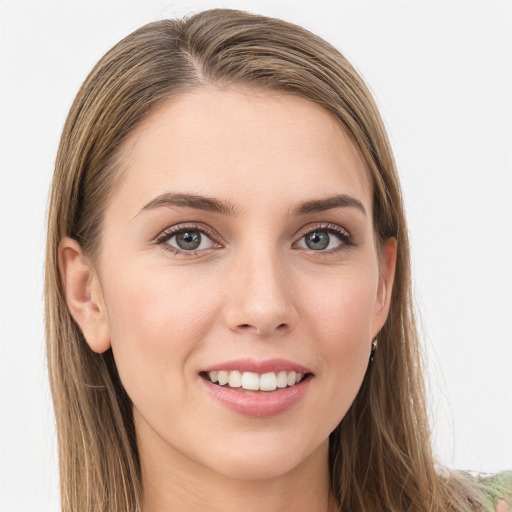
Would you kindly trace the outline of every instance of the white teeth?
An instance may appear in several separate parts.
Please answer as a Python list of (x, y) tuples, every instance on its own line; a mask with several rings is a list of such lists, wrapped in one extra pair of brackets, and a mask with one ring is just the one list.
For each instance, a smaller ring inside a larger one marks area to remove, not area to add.
[(271, 372), (263, 374), (259, 374), (252, 372), (226, 371), (210, 371), (207, 374), (211, 382), (216, 383), (222, 386), (227, 385), (232, 388), (241, 388), (253, 391), (274, 391), (278, 388), (284, 388), (295, 385), (301, 382), (304, 377), (303, 373), (281, 371), (277, 373)]
[(248, 372), (244, 372), (242, 376), (241, 386), (245, 389), (250, 390), (256, 390), (256, 391), (260, 389), (260, 379), (258, 373)]
[(276, 373), (270, 372), (272, 373), (268, 373), (261, 375), (260, 379), (259, 388), (260, 390), (265, 391), (274, 391), (277, 387), (277, 378), (275, 374)]
[(242, 375), (240, 372), (236, 371), (231, 371), (229, 375), (229, 382), (228, 380), (229, 387), (236, 388), (241, 387), (242, 385)]
[(227, 384), (229, 379), (229, 373), (226, 371), (218, 371), (218, 382), (220, 386)]
[(287, 373), (286, 371), (280, 371), (277, 377), (277, 387), (281, 388), (285, 388), (288, 384), (288, 380)]

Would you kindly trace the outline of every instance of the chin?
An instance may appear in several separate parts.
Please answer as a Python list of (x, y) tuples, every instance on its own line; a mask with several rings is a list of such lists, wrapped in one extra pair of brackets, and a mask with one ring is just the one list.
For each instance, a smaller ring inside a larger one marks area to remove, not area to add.
[(247, 481), (252, 480), (261, 480), (276, 479), (299, 469), (307, 464), (309, 459), (318, 455), (324, 459), (328, 451), (328, 438), (318, 446), (308, 449), (307, 442), (297, 443), (291, 443), (281, 439), (269, 440), (266, 435), (267, 439), (254, 439), (250, 442), (246, 442), (243, 447), (231, 446), (223, 450), (222, 457), (215, 453), (211, 459), (215, 461), (210, 467), (217, 472), (230, 479)]
[(300, 465), (300, 461), (286, 461), (285, 463), (283, 458), (269, 457), (262, 456), (256, 460), (242, 459), (238, 457), (233, 460), (225, 461), (222, 465), (218, 465), (214, 469), (225, 477), (234, 480), (253, 481), (275, 479), (283, 476), (294, 470)]

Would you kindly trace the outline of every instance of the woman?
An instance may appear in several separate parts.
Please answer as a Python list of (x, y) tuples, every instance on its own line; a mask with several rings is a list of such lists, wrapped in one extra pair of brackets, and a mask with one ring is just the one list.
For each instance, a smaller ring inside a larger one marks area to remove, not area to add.
[(212, 10), (181, 21), (169, 20), (146, 25), (120, 42), (100, 60), (79, 91), (66, 122), (57, 158), (49, 216), (46, 277), (48, 358), (58, 428), (63, 510), (113, 511), (208, 510), (483, 510), (495, 508), (502, 489), (487, 492), (463, 474), (436, 471), (432, 455), (410, 288), (409, 247), (399, 184), (388, 139), (370, 93), (350, 64), (330, 45), (303, 29), (281, 21), (236, 11)]

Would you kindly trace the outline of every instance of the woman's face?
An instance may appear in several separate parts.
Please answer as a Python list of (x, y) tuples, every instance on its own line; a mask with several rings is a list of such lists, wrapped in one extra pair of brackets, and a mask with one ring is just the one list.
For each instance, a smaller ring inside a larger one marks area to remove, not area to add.
[(264, 478), (282, 475), (319, 454), (325, 457), (329, 435), (347, 412), (359, 389), (368, 365), (371, 341), (383, 325), (387, 313), (394, 261), (394, 243), (385, 245), (381, 273), (372, 224), (372, 189), (363, 159), (347, 135), (325, 110), (301, 98), (242, 89), (203, 88), (174, 98), (154, 113), (133, 133), (123, 148), (123, 177), (106, 210), (97, 270), (97, 301), (103, 317), (105, 336), (87, 337), (92, 348), (100, 352), (111, 345), (123, 384), (134, 405), (134, 416), (140, 448), (157, 458), (169, 456), (178, 462), (241, 478)]

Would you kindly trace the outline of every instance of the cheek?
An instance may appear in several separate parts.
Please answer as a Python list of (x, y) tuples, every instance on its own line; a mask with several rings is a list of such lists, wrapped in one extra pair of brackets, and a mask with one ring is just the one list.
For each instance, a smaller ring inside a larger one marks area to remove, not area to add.
[(343, 351), (360, 342), (369, 342), (373, 316), (375, 308), (378, 282), (376, 273), (370, 267), (367, 271), (347, 272), (338, 276), (329, 276), (322, 282), (317, 280), (303, 286), (310, 291), (304, 298), (303, 314), (309, 318), (309, 322), (316, 332), (321, 334), (327, 344), (327, 348), (335, 354), (338, 350)]
[[(320, 377), (324, 377), (322, 383), (325, 395), (331, 399), (332, 429), (339, 422), (347, 411), (358, 392), (367, 369), (371, 343), (371, 329), (377, 291), (377, 274), (370, 268), (365, 272), (347, 272), (336, 279), (329, 279), (322, 287), (310, 286), (310, 299), (303, 311), (306, 328), (310, 329), (307, 337), (313, 341), (313, 347), (319, 356)], [(332, 408), (333, 403), (339, 404)]]
[(112, 347), (121, 377), (127, 390), (138, 383), (157, 381), (159, 378), (172, 381), (187, 370), (187, 362), (192, 354), (201, 346), (216, 314), (216, 306), (213, 294), (208, 294), (208, 283), (198, 279), (191, 281), (184, 275), (177, 272), (167, 275), (161, 269), (152, 271), (151, 267), (143, 265), (133, 268), (123, 268), (119, 266), (110, 270), (109, 286), (104, 290), (105, 300), (108, 313)]

